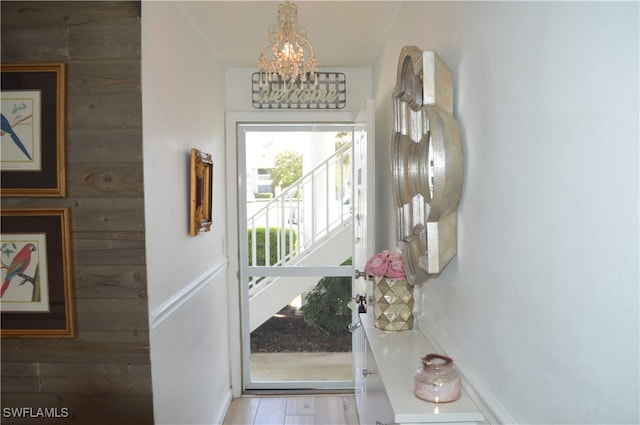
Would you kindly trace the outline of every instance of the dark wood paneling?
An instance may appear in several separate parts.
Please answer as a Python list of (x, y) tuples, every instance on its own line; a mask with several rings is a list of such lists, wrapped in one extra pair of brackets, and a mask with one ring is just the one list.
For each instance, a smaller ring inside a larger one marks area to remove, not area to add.
[(63, 28), (93, 22), (120, 20), (124, 18), (130, 18), (139, 19), (141, 10), (139, 2), (131, 1), (56, 1), (55, 8), (45, 2), (25, 1), (15, 2), (0, 1), (1, 23), (3, 30), (11, 30), (39, 28)]
[(12, 392), (38, 392), (39, 388), (39, 379), (38, 375), (39, 367), (39, 363), (13, 363), (3, 362), (2, 369), (1, 384), (2, 388), (11, 388)]
[(109, 233), (105, 232), (101, 233), (91, 232), (74, 232), (74, 264), (83, 265), (141, 265), (145, 264), (145, 247), (144, 232), (117, 232)]
[[(21, 344), (6, 344), (4, 339), (2, 346), (2, 365), (13, 363), (34, 363), (73, 364), (80, 363), (113, 364), (149, 364), (149, 358), (148, 343), (141, 344), (136, 342), (88, 341), (80, 339), (66, 340), (63, 345), (58, 340), (44, 339), (20, 340)], [(2, 386), (3, 398), (5, 393), (11, 393), (11, 388)]]
[(135, 329), (134, 330), (120, 331), (98, 331), (84, 330), (74, 339), (78, 342), (87, 343), (92, 343), (99, 342), (105, 344), (115, 343), (118, 344), (124, 344), (128, 347), (136, 352), (142, 347), (147, 347), (149, 343), (149, 332)]
[(2, 62), (63, 62), (67, 64), (66, 99), (67, 198), (2, 198), (2, 207), (56, 207), (67, 206), (71, 207), (74, 300), (77, 335), (72, 339), (3, 339), (0, 347), (2, 363), (2, 407), (68, 408), (69, 417), (50, 419), (23, 419), (2, 417), (2, 424), (98, 424), (141, 425), (153, 423), (145, 245), (142, 146), (142, 105), (140, 85), (140, 2), (17, 2), (1, 1), (0, 8), (2, 37), (0, 50)]
[[(153, 425), (152, 412), (152, 401), (150, 395), (129, 395), (125, 397), (106, 394), (22, 394), (12, 394), (3, 398), (2, 402), (3, 406), (12, 407), (50, 408), (67, 409), (69, 416), (65, 418), (58, 418), (36, 422), (32, 419), (3, 418), (2, 425), (34, 425), (34, 423), (72, 425)], [(91, 418), (90, 423), (85, 420)]]
[(141, 34), (139, 20), (135, 18), (100, 20), (69, 27), (70, 59), (75, 61), (80, 60), (92, 60), (110, 58), (116, 59), (133, 58), (139, 58), (141, 44), (140, 40)]
[(7, 63), (14, 62), (18, 63), (27, 62), (31, 63), (38, 62), (65, 62), (69, 57), (69, 53), (67, 41), (67, 31), (63, 28), (38, 28), (22, 29), (14, 31), (8, 31), (4, 26), (5, 19), (4, 12), (6, 8), (4, 0), (2, 3), (2, 59), (3, 63)]
[(42, 380), (42, 392), (49, 393), (69, 393), (73, 391), (82, 393), (103, 394), (136, 394), (143, 395), (148, 388), (151, 378), (150, 365), (127, 364), (59, 364), (44, 363), (38, 366), (39, 375)]
[(67, 63), (69, 74), (73, 77), (68, 80), (67, 92), (70, 96), (81, 95), (93, 95), (106, 93), (111, 94), (131, 94), (140, 92), (140, 79), (136, 77), (140, 62), (134, 59), (120, 60), (108, 59), (110, 60), (95, 60), (83, 62), (71, 61)]
[(127, 163), (142, 164), (142, 128), (135, 128), (133, 129), (90, 130), (71, 130), (67, 132), (67, 146), (68, 150), (67, 159), (70, 164), (91, 163)]
[(99, 96), (91, 95), (68, 96), (67, 115), (67, 124), (68, 128), (73, 130), (104, 129), (122, 129), (141, 128), (142, 118), (141, 94), (137, 93), (135, 94), (103, 94)]
[(73, 205), (73, 211), (75, 219), (73, 222), (73, 231), (80, 231), (107, 232), (131, 232), (144, 231), (144, 200), (139, 197), (134, 198), (122, 198), (115, 202), (111, 199), (91, 198), (78, 199)]
[(95, 197), (102, 198), (106, 197), (119, 198), (138, 198), (142, 196), (143, 188), (143, 170), (141, 164), (92, 164), (88, 163), (84, 164), (77, 163), (68, 169), (68, 191), (69, 197), (76, 198), (84, 198)]
[(77, 318), (79, 330), (122, 331), (136, 330), (141, 331), (148, 331), (148, 312), (141, 309), (140, 306), (147, 304), (136, 298), (95, 298), (93, 299), (77, 299), (76, 304)]
[(150, 383), (150, 365), (140, 364), (103, 364), (93, 363), (87, 364), (49, 363), (15, 364), (9, 363), (2, 377), (2, 385), (12, 388), (12, 392), (22, 392), (67, 393), (72, 392), (99, 394), (144, 394)]
[(146, 269), (143, 265), (130, 265), (126, 267), (121, 267), (115, 268), (110, 265), (77, 265), (74, 271), (75, 293), (77, 298), (147, 298)]

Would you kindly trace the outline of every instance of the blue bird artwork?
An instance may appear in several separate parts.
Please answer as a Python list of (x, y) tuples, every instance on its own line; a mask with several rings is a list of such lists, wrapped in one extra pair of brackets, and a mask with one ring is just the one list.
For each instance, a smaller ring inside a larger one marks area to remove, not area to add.
[(16, 145), (26, 156), (29, 160), (33, 160), (29, 152), (13, 129), (9, 121), (4, 114), (0, 114), (0, 128), (3, 133), (9, 134), (12, 140)]

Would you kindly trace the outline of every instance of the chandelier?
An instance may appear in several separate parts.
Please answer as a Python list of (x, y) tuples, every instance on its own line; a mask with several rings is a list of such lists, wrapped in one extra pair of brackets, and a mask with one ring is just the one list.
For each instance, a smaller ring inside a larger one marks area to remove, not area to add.
[(280, 80), (286, 83), (291, 84), (297, 81), (301, 84), (309, 80), (317, 82), (318, 65), (313, 50), (313, 46), (306, 36), (306, 28), (298, 26), (297, 5), (288, 1), (280, 4), (278, 8), (277, 25), (269, 25), (268, 34), (262, 43), (258, 64), (261, 84)]

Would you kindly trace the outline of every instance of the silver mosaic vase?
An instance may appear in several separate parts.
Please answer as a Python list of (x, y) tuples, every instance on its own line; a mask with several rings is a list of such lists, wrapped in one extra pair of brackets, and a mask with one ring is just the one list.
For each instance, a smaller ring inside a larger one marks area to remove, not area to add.
[(413, 288), (406, 279), (393, 279), (385, 277), (375, 277), (373, 293), (374, 299), (373, 311), (374, 315), (374, 326), (382, 330), (393, 331), (399, 331), (412, 329), (414, 320), (413, 315), (414, 300), (413, 295)]

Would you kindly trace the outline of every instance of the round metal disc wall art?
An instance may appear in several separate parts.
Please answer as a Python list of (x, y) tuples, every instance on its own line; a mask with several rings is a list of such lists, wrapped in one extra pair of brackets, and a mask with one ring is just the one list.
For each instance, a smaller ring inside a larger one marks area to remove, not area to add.
[(394, 125), (391, 143), (391, 163), (394, 195), (397, 211), (397, 237), (404, 256), (405, 270), (408, 281), (412, 284), (425, 283), (431, 276), (439, 274), (457, 253), (457, 209), (462, 192), (463, 170), (463, 159), (460, 135), (457, 123), (453, 115), (453, 95), (451, 71), (435, 52), (422, 50), (414, 46), (402, 48), (398, 64), (397, 83), (393, 91), (393, 117)]

